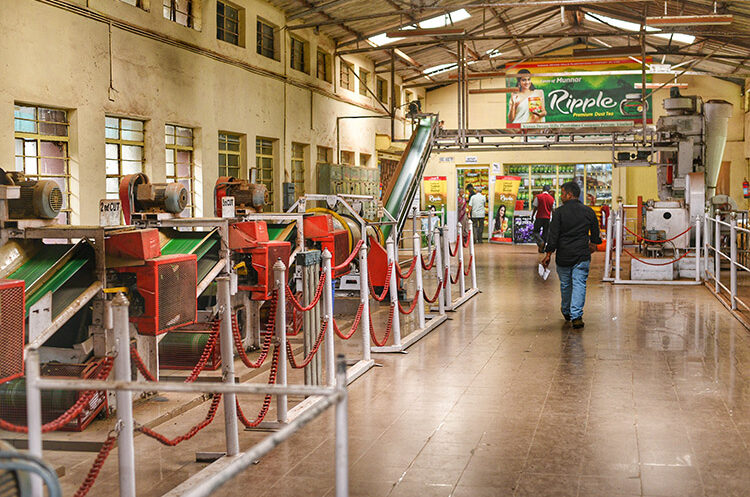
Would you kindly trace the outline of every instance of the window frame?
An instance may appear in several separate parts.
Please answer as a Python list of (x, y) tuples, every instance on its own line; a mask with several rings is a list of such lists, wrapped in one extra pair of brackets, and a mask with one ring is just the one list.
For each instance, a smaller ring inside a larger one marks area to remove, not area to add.
[[(146, 162), (145, 157), (145, 148), (146, 120), (142, 119), (112, 115), (105, 115), (105, 161), (115, 160), (106, 156), (106, 145), (115, 145), (117, 148), (117, 174), (112, 174), (107, 172), (105, 163), (105, 198), (111, 199), (115, 199), (119, 198), (119, 185), (121, 178), (127, 174), (123, 174), (123, 156), (122, 152), (124, 146), (133, 147), (140, 147), (141, 151), (140, 168), (138, 172), (142, 173)], [(143, 134), (141, 141), (122, 139), (123, 130), (128, 131), (134, 131), (127, 128), (122, 128), (123, 121), (138, 122), (142, 123), (142, 128), (139, 132)], [(107, 191), (106, 184), (106, 179), (117, 178), (118, 189), (114, 192)], [(118, 133), (118, 138), (111, 138), (107, 137), (107, 129), (117, 129)], [(107, 125), (107, 119), (117, 119), (117, 128), (113, 128)], [(128, 162), (136, 162), (129, 159)]]
[[(216, 17), (217, 39), (226, 43), (241, 47), (245, 47), (245, 9), (225, 0), (217, 0), (216, 5)], [(237, 15), (236, 21), (237, 25), (237, 32), (235, 33), (226, 29), (226, 24), (227, 18), (230, 22), (235, 21), (226, 15), (226, 8), (236, 11)], [(236, 35), (237, 39), (237, 44), (225, 37), (228, 32), (231, 35)], [(219, 14), (219, 5), (223, 5), (223, 13)], [(220, 24), (220, 18), (224, 21)]]
[(302, 143), (292, 142), (291, 147), (291, 178), (292, 182), (295, 186), (295, 200), (305, 194), (305, 174), (306, 170), (305, 157), (305, 150), (307, 145)]
[(388, 86), (388, 82), (384, 78), (376, 77), (376, 96), (379, 101), (384, 104), (389, 104)]
[[(189, 185), (188, 189), (189, 193), (189, 203), (187, 207), (190, 211), (191, 217), (195, 217), (196, 213), (195, 171), (195, 158), (194, 154), (195, 150), (195, 129), (190, 127), (180, 125), (171, 123), (165, 123), (165, 154), (166, 178), (167, 182), (179, 182), (182, 180), (187, 180)], [(179, 176), (176, 158), (178, 151), (189, 153), (189, 172), (188, 176)], [(177, 129), (190, 130), (190, 145), (181, 145), (177, 144), (179, 135), (177, 133)], [(170, 162), (168, 157), (171, 150), (173, 157), (171, 164), (173, 169), (173, 174), (169, 175), (169, 168)], [(169, 127), (173, 127), (173, 134), (169, 134)], [(174, 139), (169, 143), (170, 136)]]
[[(333, 161), (333, 148), (320, 145), (318, 144), (316, 154), (316, 165), (321, 164), (331, 164)], [(321, 161), (321, 152), (323, 152), (325, 156), (325, 160)]]
[[(308, 73), (307, 68), (308, 50), (306, 41), (296, 36), (290, 35), (289, 52), (290, 64), (290, 68), (304, 73)], [(298, 50), (302, 52), (299, 54), (295, 53)]]
[[(275, 25), (259, 17), (256, 20), (256, 50), (257, 54), (270, 59), (278, 61), (279, 60), (278, 37), (277, 33), (279, 29)], [(270, 39), (270, 56), (268, 52), (269, 48), (262, 43), (264, 39)], [(264, 28), (268, 28), (270, 31), (270, 35), (264, 32)]]
[[(354, 157), (355, 157), (354, 151), (346, 150), (340, 150), (339, 154), (339, 164), (344, 165), (351, 166), (355, 166), (355, 161)], [(344, 159), (345, 155), (347, 158), (346, 162)]]
[(359, 69), (359, 94), (364, 96), (368, 96), (369, 83), (370, 79), (370, 71), (369, 71), (361, 67)]
[[(197, 9), (196, 5), (200, 3), (199, 1), (191, 0), (185, 0), (187, 8), (187, 12), (178, 11), (178, 2), (181, 0), (162, 0), (162, 13), (164, 18), (175, 23), (188, 28), (199, 30), (199, 26), (197, 14)], [(185, 23), (178, 21), (178, 14), (184, 15), (186, 20)]]
[[(275, 160), (274, 147), (276, 140), (272, 138), (256, 136), (256, 161), (255, 165), (257, 173), (257, 182), (266, 186), (271, 205), (274, 205), (274, 164)], [(269, 171), (269, 179), (264, 178), (264, 171)], [(270, 147), (270, 151), (262, 152), (264, 146)], [(270, 163), (270, 167), (264, 167), (268, 160)], [(258, 150), (260, 146), (262, 151)]]
[[(227, 176), (234, 177), (238, 179), (243, 179), (242, 141), (243, 135), (236, 133), (225, 131), (219, 131), (218, 134), (218, 177)], [(237, 165), (230, 168), (238, 170), (237, 176), (230, 174), (229, 156), (237, 156)], [(236, 142), (237, 146), (237, 150), (230, 150), (229, 145), (230, 143), (234, 144)], [(224, 158), (224, 165), (221, 164), (222, 155)], [(230, 138), (235, 139), (230, 141)], [(224, 146), (222, 149), (222, 143)]]
[[(339, 66), (340, 70), (339, 75), (339, 87), (349, 91), (353, 91), (352, 72), (349, 64), (345, 62), (341, 57)], [(343, 80), (346, 79), (346, 82)], [(346, 74), (346, 78), (344, 77)]]
[[(331, 54), (319, 48), (317, 49), (316, 64), (316, 77), (328, 83), (332, 83), (331, 58)], [(323, 78), (320, 73), (321, 65), (321, 56), (323, 56), (323, 61), (324, 69)]]

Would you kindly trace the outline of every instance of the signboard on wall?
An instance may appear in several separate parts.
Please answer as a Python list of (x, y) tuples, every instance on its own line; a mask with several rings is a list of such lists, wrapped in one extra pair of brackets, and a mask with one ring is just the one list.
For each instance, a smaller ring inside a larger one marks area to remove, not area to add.
[(493, 208), (493, 225), (491, 230), (492, 234), (490, 240), (494, 242), (507, 243), (512, 243), (513, 237), (514, 214), (516, 199), (521, 181), (521, 178), (516, 176), (496, 176), (495, 181), (494, 201)]
[[(519, 92), (507, 94), (507, 127), (528, 129), (553, 127), (561, 125), (570, 126), (631, 126), (641, 123), (643, 107), (640, 102), (641, 92), (635, 85), (641, 83), (641, 65), (628, 58), (615, 59), (565, 60), (530, 62), (505, 67), (515, 75), (506, 79), (506, 87), (519, 87)], [(647, 123), (652, 123), (652, 106), (650, 96), (646, 102)], [(651, 82), (651, 76), (647, 74), (647, 82)]]
[(432, 207), (437, 212), (447, 208), (447, 193), (448, 189), (446, 176), (427, 176), (423, 178), (423, 210), (430, 210)]

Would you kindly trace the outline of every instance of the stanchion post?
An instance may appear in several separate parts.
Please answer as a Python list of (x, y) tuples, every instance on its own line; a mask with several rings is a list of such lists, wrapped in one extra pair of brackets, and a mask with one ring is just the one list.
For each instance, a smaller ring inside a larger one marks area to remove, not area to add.
[(348, 412), (348, 404), (346, 362), (345, 358), (343, 354), (339, 354), (336, 363), (336, 388), (339, 394), (339, 398), (335, 407), (335, 463), (336, 497), (348, 497)]
[(362, 331), (362, 350), (363, 360), (367, 361), (371, 360), (369, 314), (370, 316), (369, 301), (369, 278), (367, 254), (367, 237), (360, 248), (359, 252), (360, 284), (360, 304), (362, 307), (362, 315), (359, 326)]
[(393, 268), (391, 272), (389, 288), (391, 305), (393, 306), (393, 317), (392, 328), (393, 344), (397, 347), (401, 345), (400, 318), (398, 307), (398, 283), (397, 272), (399, 269), (398, 262), (398, 258), (395, 246), (395, 241), (392, 234), (386, 242), (387, 250), (388, 264), (393, 264)]
[(473, 233), (473, 221), (470, 220), (470, 239), (469, 243), (470, 259), (471, 289), (477, 289), (476, 267), (475, 250), (474, 240)]
[(413, 252), (415, 260), (416, 282), (416, 291), (415, 298), (417, 298), (417, 311), (418, 325), (419, 329), (425, 329), (425, 305), (423, 289), (424, 288), (422, 268), (421, 255), (421, 235), (415, 233), (413, 238), (414, 242), (413, 248)]
[(714, 224), (715, 224), (714, 231), (713, 243), (714, 247), (714, 259), (715, 293), (719, 295), (720, 288), (719, 284), (720, 284), (720, 229), (719, 216), (718, 211), (715, 215)]
[[(41, 402), (41, 393), (37, 385), (40, 374), (40, 366), (39, 353), (37, 349), (30, 349), (26, 351), (26, 363), (25, 367), (26, 385), (27, 421), (28, 431), (28, 448), (30, 455), (42, 460), (42, 425)], [(41, 479), (38, 475), (31, 475), (32, 493), (32, 497), (43, 497), (43, 483)]]
[(612, 215), (607, 216), (605, 248), (605, 256), (604, 277), (605, 279), (610, 278), (611, 268), (611, 256), (612, 242), (611, 238), (612, 234)]
[[(277, 292), (277, 312), (275, 324), (275, 332), (279, 349), (279, 354), (276, 385), (287, 386), (287, 357), (286, 344), (287, 340), (286, 331), (287, 326), (286, 319), (286, 266), (280, 259), (275, 262), (273, 266), (275, 285)], [(288, 416), (288, 397), (284, 394), (277, 395), (277, 419), (279, 423), (286, 423)]]
[[(443, 227), (441, 234), (443, 238), (443, 271), (442, 278), (444, 275), (446, 278), (443, 295), (444, 295), (445, 308), (451, 308), (452, 304), (451, 264), (450, 240), (450, 232), (447, 225)], [(460, 229), (460, 224), (458, 224), (459, 234), (458, 239), (461, 240)], [(447, 276), (445, 276), (445, 272), (447, 268)]]
[[(235, 378), (234, 361), (234, 352), (232, 330), (231, 284), (229, 275), (223, 275), (216, 278), (217, 286), (217, 301), (220, 311), (220, 348), (222, 368), (222, 382), (234, 385)], [(228, 393), (223, 397), (224, 410), (226, 451), (228, 456), (234, 456), (239, 453), (238, 422), (236, 404), (236, 394)]]
[(623, 238), (622, 233), (622, 228), (623, 222), (622, 215), (622, 209), (616, 214), (616, 218), (615, 229), (616, 230), (615, 237), (616, 242), (615, 263), (615, 281), (620, 281), (621, 271), (621, 258)]
[(436, 227), (434, 231), (435, 233), (435, 246), (437, 270), (437, 281), (440, 288), (438, 292), (438, 306), (440, 315), (445, 315), (445, 302), (444, 297), (445, 291), (443, 278), (444, 276), (444, 271), (443, 252), (441, 248), (441, 238), (442, 228)]
[(427, 212), (428, 216), (427, 229), (428, 237), (427, 235), (428, 250), (428, 254), (431, 254), (433, 249), (434, 234), (433, 225), (433, 221), (434, 215), (433, 211), (428, 208)]
[(322, 254), (323, 268), (325, 275), (323, 294), (325, 306), (324, 318), (327, 323), (325, 339), (326, 372), (329, 387), (335, 385), (335, 367), (334, 336), (333, 321), (334, 317), (333, 312), (333, 298), (332, 275), (331, 263), (332, 255), (328, 249), (324, 249)]
[[(116, 404), (118, 423), (118, 466), (120, 497), (136, 497), (134, 442), (134, 425), (132, 405), (132, 392), (125, 390), (116, 390)], [(116, 349), (115, 362), (115, 381), (130, 381), (132, 373), (131, 369), (129, 319), (128, 311), (129, 302), (123, 293), (118, 292), (112, 301), (112, 309)]]
[(731, 292), (730, 301), (732, 310), (737, 310), (737, 249), (736, 245), (737, 239), (737, 232), (736, 228), (737, 226), (735, 213), (733, 211), (730, 215), (730, 294)]
[(708, 280), (709, 272), (708, 268), (709, 266), (709, 257), (710, 235), (711, 233), (708, 213), (704, 213), (704, 237), (703, 235), (704, 249), (703, 255), (704, 261), (704, 268), (706, 280)]
[(695, 267), (696, 272), (695, 279), (696, 282), (700, 282), (701, 278), (700, 270), (701, 260), (701, 217), (696, 215), (695, 224), (695, 256), (696, 260)]
[[(464, 296), (466, 291), (464, 274), (465, 266), (464, 254), (463, 245), (463, 237), (459, 234), (463, 231), (460, 223), (458, 223), (459, 241), (457, 251), (458, 249), (458, 267), (459, 287), (460, 297)], [(473, 236), (472, 225), (473, 224), (471, 220), (469, 220), (469, 240), (472, 240)]]

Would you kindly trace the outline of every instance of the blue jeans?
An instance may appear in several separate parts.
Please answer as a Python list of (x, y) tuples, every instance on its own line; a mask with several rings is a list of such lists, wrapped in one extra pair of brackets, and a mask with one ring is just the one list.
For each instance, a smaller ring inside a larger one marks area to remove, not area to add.
[(561, 300), (561, 311), (564, 316), (570, 316), (571, 319), (577, 319), (582, 317), (586, 293), (586, 284), (590, 266), (590, 261), (584, 261), (570, 267), (565, 267), (557, 266), (557, 273), (560, 280)]

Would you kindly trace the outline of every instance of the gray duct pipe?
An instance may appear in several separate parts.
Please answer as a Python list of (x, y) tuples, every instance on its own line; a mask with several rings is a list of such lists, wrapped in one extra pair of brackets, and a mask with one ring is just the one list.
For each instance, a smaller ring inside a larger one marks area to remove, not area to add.
[(715, 195), (716, 187), (727, 138), (728, 124), (729, 119), (732, 115), (733, 104), (722, 100), (710, 100), (704, 104), (704, 111), (706, 131), (705, 167), (707, 200)]

